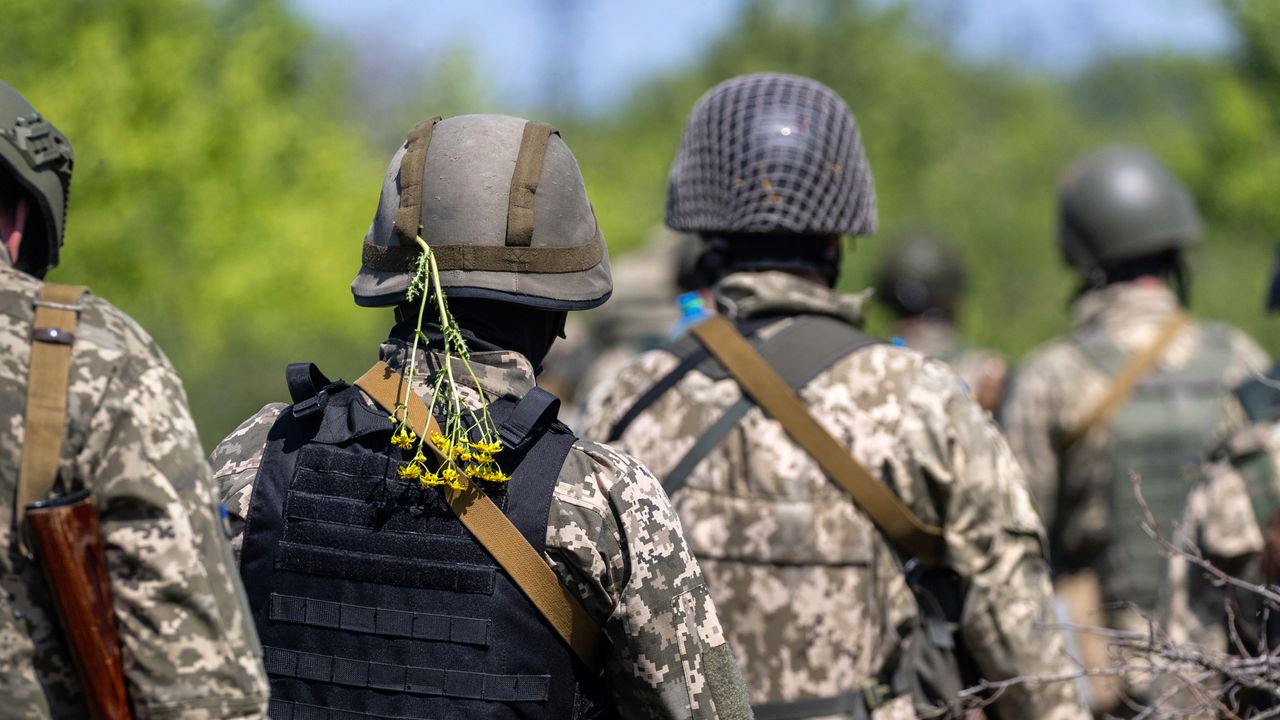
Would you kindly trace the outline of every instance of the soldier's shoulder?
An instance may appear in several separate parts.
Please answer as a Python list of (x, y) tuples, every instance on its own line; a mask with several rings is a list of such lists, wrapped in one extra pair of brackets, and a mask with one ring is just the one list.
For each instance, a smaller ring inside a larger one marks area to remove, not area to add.
[(851, 353), (833, 365), (829, 373), (830, 383), (846, 385), (857, 390), (859, 395), (867, 392), (892, 393), (900, 399), (908, 401), (912, 398), (927, 397), (935, 399), (956, 394), (964, 394), (963, 382), (952, 367), (915, 349), (889, 343), (876, 343)]
[(637, 459), (607, 444), (580, 439), (574, 443), (565, 467), (571, 472), (562, 473), (562, 481), (568, 480), (584, 487), (594, 487), (608, 494), (620, 487), (642, 485), (645, 489), (660, 488), (652, 473)]
[(118, 354), (122, 357), (139, 362), (147, 366), (158, 366), (172, 373), (172, 367), (167, 357), (149, 333), (128, 314), (107, 300), (91, 293), (84, 298), (84, 305), (77, 328), (76, 341), (82, 350), (95, 350), (102, 356)]
[(215, 477), (222, 477), (254, 468), (259, 464), (271, 429), (288, 404), (276, 402), (268, 404), (243, 422), (217, 445), (209, 459)]
[(1077, 338), (1069, 333), (1052, 338), (1029, 351), (1019, 365), (1017, 370), (1019, 378), (1062, 373), (1065, 369), (1079, 367), (1084, 361)]

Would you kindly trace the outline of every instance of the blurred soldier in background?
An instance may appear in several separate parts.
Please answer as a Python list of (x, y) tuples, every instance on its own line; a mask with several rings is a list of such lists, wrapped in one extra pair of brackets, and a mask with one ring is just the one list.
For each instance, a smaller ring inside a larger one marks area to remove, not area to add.
[[(699, 263), (720, 278), (712, 291), (719, 314), (692, 328), (689, 336), (643, 355), (591, 395), (588, 435), (615, 439), (653, 468), (673, 500), (751, 690), (757, 718), (914, 717), (913, 704), (952, 701), (966, 680), (1071, 672), (1059, 633), (1039, 626), (1051, 610), (1043, 532), (1008, 446), (950, 368), (915, 351), (877, 342), (860, 333), (861, 298), (834, 293), (841, 253), (840, 236), (869, 234), (875, 227), (875, 192), (855, 120), (841, 97), (812, 79), (762, 73), (728, 80), (705, 94), (690, 115), (671, 177), (665, 221), (675, 230), (700, 233), (705, 247)], [(1086, 716), (1070, 683), (1014, 684), (997, 701), (999, 717), (1074, 718)], [(955, 640), (976, 672), (960, 676)]]
[[(382, 361), (353, 385), (329, 383), (311, 366), (290, 366), (291, 405), (269, 404), (218, 445), (211, 460), (232, 514), (241, 565), (272, 678), (272, 717), (583, 718), (748, 718), (747, 696), (701, 575), (660, 486), (644, 466), (608, 447), (578, 440), (556, 417), (559, 400), (534, 385), (539, 365), (564, 327), (567, 311), (600, 306), (613, 292), (607, 251), (573, 154), (552, 127), (507, 116), (469, 115), (420, 123), (390, 162), (352, 292), (361, 307), (396, 307), (396, 324), (380, 350)], [(506, 478), (412, 474), (416, 440), (431, 437), (424, 417), (451, 407), (473, 429), (491, 417), (503, 444), (500, 451), (472, 435), (467, 452), (494, 452)], [(432, 248), (455, 327), (444, 325), (436, 289), (410, 296), (424, 240)], [(419, 426), (413, 438), (391, 434), (400, 403)], [(451, 337), (466, 338), (468, 364), (443, 352)], [(406, 450), (402, 466), (387, 452), (393, 440)], [(466, 411), (440, 394), (456, 385)], [(419, 369), (406, 396), (399, 373)]]
[(1007, 362), (992, 351), (966, 346), (960, 338), (955, 325), (960, 302), (967, 291), (967, 273), (962, 259), (956, 251), (932, 233), (916, 232), (894, 240), (883, 256), (875, 278), (876, 297), (898, 317), (893, 331), (907, 346), (944, 361), (953, 367), (982, 407), (994, 413), (1000, 406), (1007, 374)]
[[(1086, 155), (1069, 168), (1060, 190), (1059, 240), (1065, 261), (1080, 274), (1081, 287), (1072, 307), (1074, 330), (1033, 352), (1019, 369), (1002, 416), (1012, 446), (1025, 468), (1038, 508), (1049, 531), (1052, 565), (1061, 585), (1076, 623), (1142, 630), (1140, 617), (1121, 603), (1132, 602), (1143, 612), (1152, 611), (1167, 568), (1160, 547), (1138, 526), (1142, 513), (1130, 478), (1139, 478), (1146, 504), (1163, 528), (1177, 519), (1206, 450), (1232, 423), (1228, 390), (1268, 363), (1266, 354), (1241, 332), (1225, 325), (1194, 321), (1188, 314), (1185, 251), (1200, 242), (1201, 224), (1194, 202), (1185, 187), (1154, 157), (1136, 149), (1112, 148)], [(1079, 635), (1083, 651), (1091, 667), (1107, 662), (1094, 636)], [(1118, 702), (1114, 688), (1097, 683), (1093, 705), (1099, 712)], [(1098, 593), (1110, 610), (1102, 617), (1096, 611)]]
[[(1264, 374), (1247, 381), (1234, 390), (1249, 424), (1232, 434), (1213, 452), (1201, 482), (1190, 492), (1178, 541), (1220, 570), (1253, 586), (1280, 586), (1280, 366)], [(1261, 593), (1224, 583), (1179, 554), (1170, 561), (1166, 630), (1174, 642), (1194, 643), (1213, 653), (1259, 654), (1280, 648), (1280, 615), (1275, 608), (1264, 609)], [(1245, 688), (1218, 698), (1241, 717), (1274, 707), (1276, 698), (1270, 693)], [(1280, 262), (1278, 258), (1268, 298), (1268, 311), (1280, 311)], [(1196, 703), (1189, 697), (1182, 704)]]
[[(11, 87), (0, 85), (0, 310), (4, 360), (0, 365), (0, 411), (7, 422), (0, 448), (0, 510), (5, 517), (0, 534), (0, 716), (28, 718), (89, 718), (85, 680), (73, 671), (72, 629), (59, 629), (54, 596), (71, 589), (90, 594), (92, 588), (52, 587), (25, 545), (31, 540), (23, 519), (29, 503), (89, 494), (105, 548), (108, 624), (114, 614), (127, 697), (134, 718), (263, 718), (268, 691), (259, 647), (224, 532), (216, 491), (190, 416), (182, 384), (156, 343), (124, 313), (81, 287), (48, 285), (39, 280), (59, 261), (72, 168), (72, 148), (66, 139)], [(103, 674), (110, 668), (94, 666), (87, 673)], [(98, 537), (75, 538), (96, 545)]]

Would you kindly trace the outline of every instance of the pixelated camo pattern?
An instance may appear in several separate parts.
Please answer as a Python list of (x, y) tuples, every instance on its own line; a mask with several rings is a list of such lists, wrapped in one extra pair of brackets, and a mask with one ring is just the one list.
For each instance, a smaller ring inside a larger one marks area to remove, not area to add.
[[(700, 570), (683, 537), (675, 514), (654, 477), (636, 461), (605, 445), (581, 441), (574, 446), (563, 467), (551, 503), (546, 541), (547, 559), (561, 580), (575, 593), (606, 633), (604, 675), (621, 716), (628, 719), (651, 720), (719, 718), (713, 697), (745, 699), (746, 688), (735, 671), (713, 672), (703, 664), (708, 654), (723, 646), (726, 640)], [(238, 553), (253, 486), (270, 427), (285, 405), (272, 403), (244, 423), (216, 448), (210, 461), (232, 517), (233, 543)], [(523, 356), (510, 352), (474, 352), (470, 361), (488, 397), (521, 397), (535, 385), (532, 367)], [(382, 358), (403, 369), (408, 350), (396, 340), (382, 346)], [(430, 374), (420, 375), (416, 390), (430, 399)], [(480, 398), (471, 387), (461, 387), (470, 405), (477, 406)], [(435, 368), (440, 360), (423, 354), (424, 363)], [(454, 374), (463, 382), (467, 375), (459, 366)]]
[[(258, 643), (222, 525), (216, 491), (202, 453), (181, 383), (166, 358), (147, 334), (120, 311), (100, 299), (90, 298), (80, 320), (72, 361), (67, 432), (60, 461), (61, 491), (90, 487), (99, 508), (129, 694), (136, 718), (264, 718), (267, 686)], [(32, 719), (87, 717), (82, 691), (56, 622), (50, 594), (37, 564), (21, 555), (15, 545), (13, 504), (20, 463), (34, 298), (40, 283), (9, 266), (7, 254), (0, 250), (0, 417), (4, 418), (0, 446), (0, 584), (0, 716)]]
[[(871, 523), (772, 419), (753, 408), (722, 445), (699, 465), (673, 499), (690, 544), (701, 563), (726, 632), (756, 703), (829, 696), (858, 687), (881, 667), (918, 610), (895, 557)], [(895, 489), (920, 518), (945, 527), (946, 561), (968, 584), (962, 633), (986, 678), (995, 679), (1072, 671), (1059, 634), (1042, 626), (1050, 611), (1050, 593), (1041, 527), (1019, 470), (1004, 440), (947, 366), (909, 350), (884, 344), (863, 349), (837, 363), (803, 389), (800, 395), (822, 424)], [(670, 471), (706, 427), (741, 396), (736, 383), (691, 372), (630, 426), (618, 446), (647, 464), (659, 478)], [(857, 304), (826, 289), (783, 273), (745, 273), (728, 276), (715, 288), (721, 311), (739, 317), (781, 312), (820, 312), (848, 318)], [(661, 349), (643, 355), (589, 398), (587, 435), (603, 438), (632, 401), (673, 367), (677, 358)], [(1008, 717), (1085, 718), (1071, 684), (1017, 685), (1001, 698), (1001, 713)]]

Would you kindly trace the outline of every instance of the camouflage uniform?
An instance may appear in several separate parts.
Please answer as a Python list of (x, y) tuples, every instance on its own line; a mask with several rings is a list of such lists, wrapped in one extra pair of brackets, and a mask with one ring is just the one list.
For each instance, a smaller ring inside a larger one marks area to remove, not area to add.
[[(59, 494), (89, 487), (99, 508), (129, 696), (137, 718), (264, 718), (268, 691), (258, 641), (224, 534), (217, 498), (179, 379), (154, 341), (125, 314), (99, 298), (88, 297), (80, 318), (72, 361), (66, 436), (58, 474), (70, 484), (55, 488)], [(0, 583), (0, 716), (28, 718), (88, 717), (82, 691), (60, 633), (51, 597), (39, 566), (20, 552), (11, 519), (0, 528)], [(6, 349), (0, 367), (0, 399), (7, 422), (4, 442), (0, 442), (0, 513), (12, 519), (23, 441), (33, 302), (42, 283), (12, 267), (7, 253), (0, 250), (0, 338)]]
[(1004, 358), (990, 350), (968, 346), (962, 342), (953, 323), (925, 318), (916, 318), (911, 320), (899, 322), (895, 327), (895, 332), (907, 346), (945, 362), (954, 369), (972, 395), (982, 403), (986, 397), (991, 397), (997, 406), (1007, 372), (1007, 364)]
[[(1149, 346), (1161, 329), (1180, 308), (1174, 293), (1162, 284), (1122, 282), (1082, 294), (1073, 307), (1074, 326), (1071, 335), (1056, 339), (1031, 354), (1019, 370), (1004, 408), (1003, 419), (1010, 444), (1025, 469), (1036, 505), (1050, 532), (1050, 544), (1062, 572), (1072, 572), (1093, 567), (1107, 541), (1113, 519), (1108, 515), (1114, 484), (1118, 481), (1110, 464), (1108, 430), (1100, 425), (1064, 452), (1057, 450), (1067, 435), (1096, 406), (1112, 380), (1081, 352), (1075, 339), (1086, 333), (1100, 332), (1121, 351), (1134, 354)], [(1251, 369), (1262, 369), (1270, 365), (1266, 353), (1240, 331), (1227, 330), (1230, 360), (1223, 372), (1224, 401), (1221, 431), (1226, 432), (1240, 424), (1240, 415), (1227, 402), (1226, 390), (1248, 377)], [(1207, 326), (1196, 322), (1176, 336), (1157, 361), (1155, 371), (1181, 369), (1200, 353)]]
[[(674, 513), (652, 475), (636, 461), (606, 446), (579, 440), (560, 472), (547, 522), (546, 558), (562, 582), (578, 597), (606, 635), (604, 677), (622, 717), (647, 719), (741, 717), (733, 710), (745, 708), (746, 696), (701, 574), (682, 537)], [(211, 459), (233, 526), (233, 548), (239, 554), (247, 511), (270, 428), (285, 405), (272, 403), (241, 425), (216, 448)], [(521, 398), (534, 386), (533, 367), (521, 354), (506, 351), (472, 352), (470, 362), (487, 397)], [(381, 357), (397, 369), (406, 366), (408, 349), (401, 341), (392, 339), (381, 347)], [(432, 379), (428, 374), (415, 379), (416, 391), (430, 402)], [(424, 355), (418, 366), (439, 367)], [(467, 392), (472, 407), (479, 407), (480, 398)], [(468, 375), (459, 368), (459, 383)]]
[[(881, 669), (918, 610), (897, 558), (866, 516), (770, 418), (754, 407), (672, 498), (693, 550), (706, 572), (711, 593), (756, 703), (835, 695), (859, 687)], [(1050, 603), (1043, 532), (1014, 459), (987, 415), (969, 398), (949, 368), (914, 351), (881, 343), (846, 356), (803, 388), (799, 395), (823, 423), (866, 467), (876, 469), (922, 520), (944, 526), (947, 564), (959, 574), (968, 589), (962, 620), (964, 639), (985, 677), (995, 679), (1071, 672), (1059, 633), (1041, 627)], [(741, 397), (737, 383), (729, 379), (715, 382), (695, 369), (630, 424), (619, 444), (663, 477), (713, 420)], [(735, 320), (772, 315), (821, 314), (860, 324), (864, 295), (846, 296), (784, 272), (730, 274), (715, 287), (718, 309)], [(645, 354), (590, 397), (588, 437), (603, 438), (635, 399), (678, 362), (673, 354), (657, 349)], [(1013, 686), (998, 700), (1004, 717), (1071, 718), (1086, 717), (1070, 683)], [(895, 709), (910, 718), (909, 704), (900, 698)]]

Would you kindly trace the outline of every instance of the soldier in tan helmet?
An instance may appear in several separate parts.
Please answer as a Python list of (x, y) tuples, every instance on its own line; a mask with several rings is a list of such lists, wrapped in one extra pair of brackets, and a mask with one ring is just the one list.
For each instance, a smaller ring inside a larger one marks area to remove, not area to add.
[[(875, 227), (875, 192), (855, 120), (841, 97), (814, 80), (789, 75), (759, 74), (731, 79), (708, 91), (693, 109), (672, 172), (665, 220), (671, 228), (702, 235), (701, 267), (715, 271), (714, 298), (719, 314), (690, 329), (690, 335), (644, 355), (591, 396), (588, 435), (616, 441), (651, 467), (672, 499), (751, 691), (756, 718), (913, 718), (917, 710), (956, 714), (957, 693), (969, 682), (1072, 672), (1059, 632), (1041, 625), (1052, 618), (1043, 532), (1016, 463), (993, 423), (946, 364), (860, 333), (862, 297), (834, 292), (843, 235), (869, 234)], [(1071, 683), (1040, 684), (1013, 683), (986, 712), (1004, 718), (1085, 718)]]
[(559, 399), (534, 385), (539, 366), (563, 329), (567, 312), (600, 306), (612, 291), (607, 250), (573, 155), (554, 128), (502, 115), (468, 115), (419, 124), (391, 161), (352, 290), (358, 306), (394, 309), (396, 323), (378, 352), (379, 363), (353, 384), (328, 382), (312, 365), (291, 366), (288, 376), (292, 405), (269, 404), (224, 440), (211, 457), (236, 529), (235, 545), (272, 680), (272, 718), (620, 718), (649, 720), (749, 717), (746, 693), (702, 577), (660, 485), (640, 463), (610, 447), (580, 440), (557, 417)]

